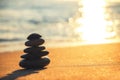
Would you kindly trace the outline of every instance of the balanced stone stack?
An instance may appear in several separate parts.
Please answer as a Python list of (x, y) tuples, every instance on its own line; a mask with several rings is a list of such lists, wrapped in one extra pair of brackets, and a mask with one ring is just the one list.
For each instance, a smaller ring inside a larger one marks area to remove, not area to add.
[(30, 34), (27, 38), (29, 40), (25, 42), (25, 45), (29, 47), (25, 49), (24, 50), (25, 54), (20, 57), (24, 59), (20, 61), (19, 65), (24, 68), (29, 69), (43, 68), (49, 64), (50, 63), (50, 59), (46, 56), (50, 53), (47, 51), (45, 51), (45, 47), (44, 46), (40, 46), (45, 42), (41, 37), (42, 36), (36, 33), (32, 33), (34, 34)]

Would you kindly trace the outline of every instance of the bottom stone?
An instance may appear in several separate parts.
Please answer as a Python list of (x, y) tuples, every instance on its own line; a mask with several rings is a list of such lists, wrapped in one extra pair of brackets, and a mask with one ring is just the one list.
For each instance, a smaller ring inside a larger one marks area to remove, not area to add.
[(49, 64), (50, 63), (50, 59), (46, 57), (36, 60), (28, 60), (24, 59), (20, 61), (19, 65), (24, 68), (29, 69), (43, 68)]

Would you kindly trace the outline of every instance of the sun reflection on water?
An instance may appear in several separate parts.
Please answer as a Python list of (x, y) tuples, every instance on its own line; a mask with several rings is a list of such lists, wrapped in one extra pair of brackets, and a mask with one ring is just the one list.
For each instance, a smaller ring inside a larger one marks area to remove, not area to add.
[[(81, 40), (92, 41), (96, 41), (100, 40), (100, 41), (105, 39), (110, 38), (115, 36), (115, 32), (113, 31), (113, 27), (110, 27), (113, 25), (112, 21), (108, 21), (105, 19), (107, 15), (105, 13), (105, 8), (106, 4), (105, 0), (83, 0), (79, 2), (79, 5), (83, 5), (79, 8), (78, 12), (79, 10), (79, 16), (76, 16), (76, 18), (74, 20), (77, 25), (74, 25), (74, 23), (71, 23), (76, 27), (75, 29), (75, 33), (79, 34), (79, 36), (83, 39)], [(70, 19), (71, 22), (74, 19)]]

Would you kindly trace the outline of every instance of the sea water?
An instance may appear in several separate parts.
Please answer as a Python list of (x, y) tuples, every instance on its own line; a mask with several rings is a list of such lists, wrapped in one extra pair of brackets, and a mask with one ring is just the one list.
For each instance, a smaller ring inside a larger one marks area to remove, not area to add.
[[(34, 33), (38, 33), (42, 35), (42, 39), (43, 37), (46, 41), (45, 45), (48, 46), (57, 46), (55, 47), (63, 46), (80, 45), (85, 43), (79, 32), (76, 31), (77, 27), (78, 29), (78, 24), (75, 24), (75, 19), (78, 17), (82, 17), (80, 14), (79, 9), (82, 9), (82, 3), (80, 3), (82, 0), (38, 0), (0, 0), (0, 51), (18, 50), (24, 48), (24, 42), (28, 39), (26, 39), (29, 34)], [(120, 1), (115, 1), (113, 2), (107, 2), (107, 5), (103, 7), (106, 9), (106, 10), (109, 17), (108, 21), (112, 24), (110, 30), (111, 32), (109, 33), (115, 33), (114, 35), (109, 37), (108, 39), (112, 39), (117, 37), (118, 39), (120, 35), (119, 29), (120, 31)], [(71, 18), (72, 20), (72, 26), (71, 23)], [(107, 42), (106, 40), (103, 42)], [(118, 40), (114, 40), (115, 42)], [(86, 0), (88, 2), (90, 1), (88, 0), (88, 1)], [(89, 43), (88, 41), (87, 45)]]

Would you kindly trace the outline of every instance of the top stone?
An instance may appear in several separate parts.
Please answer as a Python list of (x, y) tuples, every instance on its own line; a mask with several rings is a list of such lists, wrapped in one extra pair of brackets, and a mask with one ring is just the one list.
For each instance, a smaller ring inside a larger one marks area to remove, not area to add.
[(28, 40), (32, 40), (39, 39), (41, 36), (42, 38), (42, 36), (36, 33), (34, 33), (30, 34), (27, 38)]

